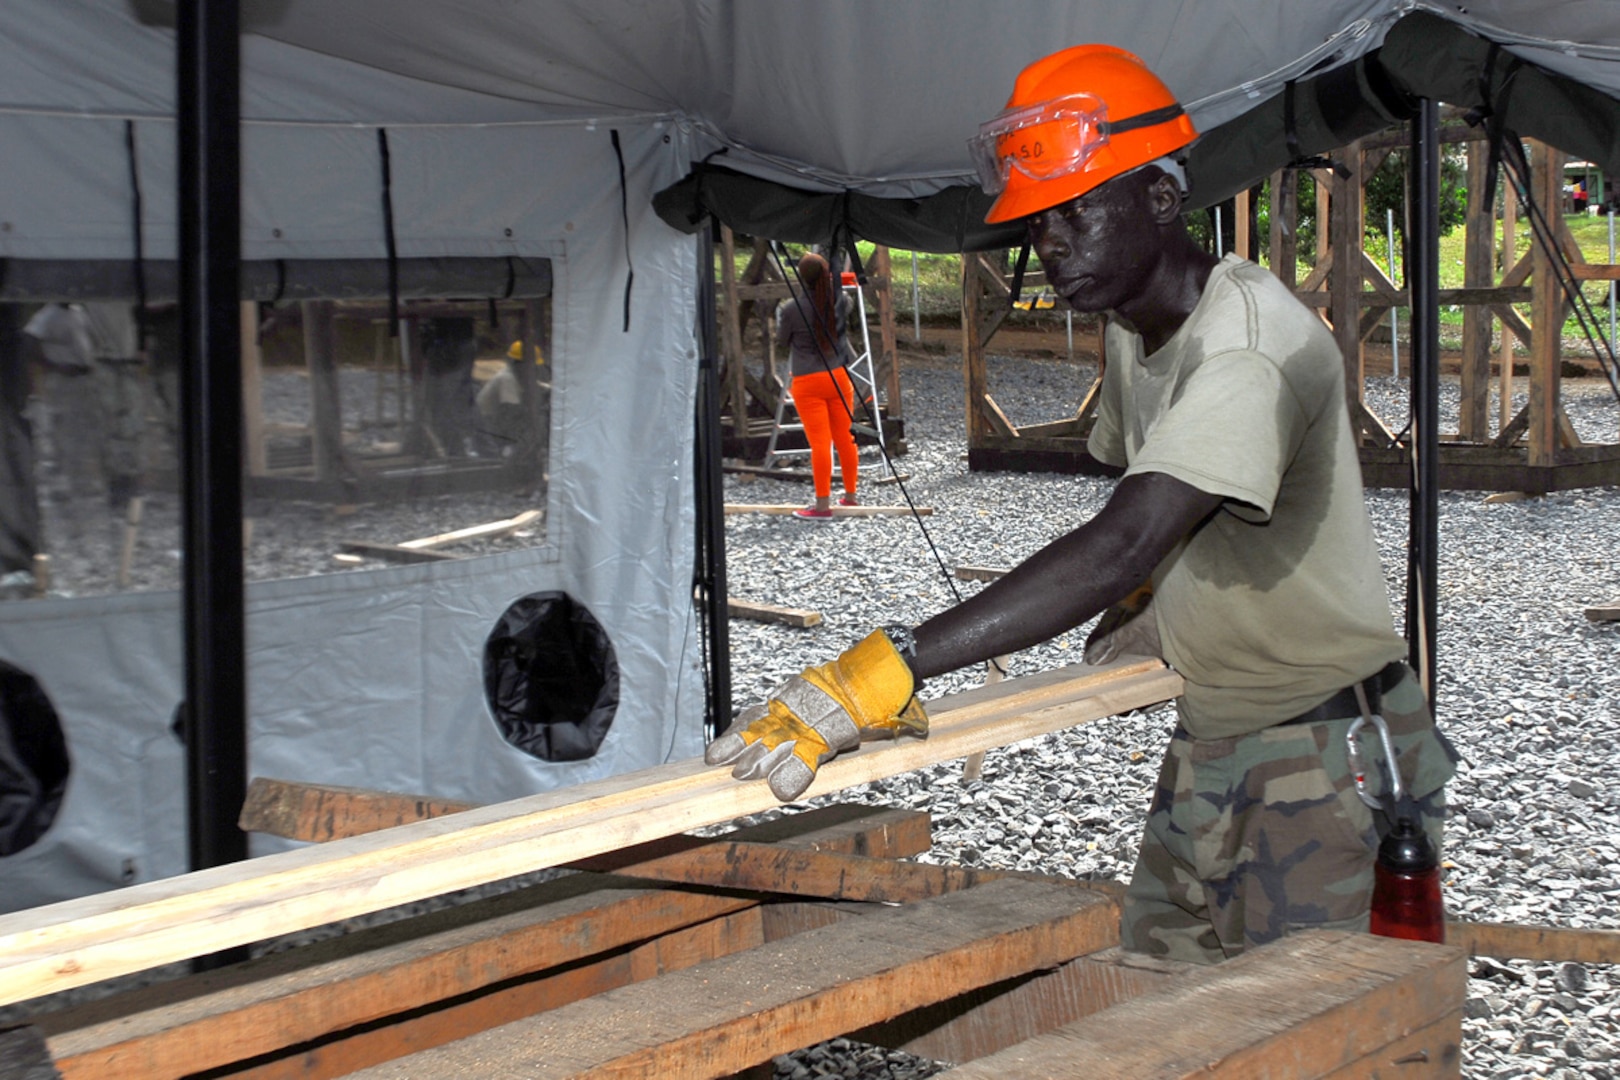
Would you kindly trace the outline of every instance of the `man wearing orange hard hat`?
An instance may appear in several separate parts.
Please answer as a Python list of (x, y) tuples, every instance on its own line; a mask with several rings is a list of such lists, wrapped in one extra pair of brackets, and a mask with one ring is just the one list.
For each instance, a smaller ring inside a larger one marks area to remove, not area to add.
[[(1367, 928), (1378, 839), (1392, 827), (1393, 793), (1437, 845), (1455, 754), (1435, 729), (1393, 618), (1364, 498), (1337, 346), (1321, 321), (1265, 270), (1232, 254), (1218, 261), (1190, 239), (1181, 216), (1187, 187), (1183, 156), (1198, 134), (1173, 94), (1137, 56), (1109, 45), (1078, 45), (1038, 60), (1018, 75), (1009, 104), (969, 142), (982, 187), (995, 197), (987, 222), (1022, 220), (1051, 287), (1077, 311), (1108, 314), (1106, 372), (1089, 452), (1125, 471), (1105, 508), (972, 597), (915, 627), (883, 627), (836, 658), (787, 681), (708, 747), (710, 763), (731, 764), (738, 779), (765, 778), (783, 800), (805, 793), (820, 763), (872, 736), (926, 735), (927, 714), (915, 695), (921, 680), (1040, 643), (1103, 616), (1086, 642), (1086, 661), (1101, 664), (1126, 653), (1161, 655), (1186, 681), (1121, 920), (1126, 947), (1179, 959), (1213, 962), (1301, 928)], [(1399, 789), (1386, 763), (1398, 761)]]

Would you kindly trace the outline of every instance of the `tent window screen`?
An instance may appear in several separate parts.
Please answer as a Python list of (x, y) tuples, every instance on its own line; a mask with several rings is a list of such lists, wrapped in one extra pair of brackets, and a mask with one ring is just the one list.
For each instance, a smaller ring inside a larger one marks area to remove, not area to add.
[(557, 762), (586, 760), (596, 754), (613, 721), (619, 701), (619, 670), (615, 652), (606, 630), (589, 610), (562, 591), (533, 593), (511, 604), (489, 635), (484, 652), (485, 699), (505, 740), (541, 760)]
[[(551, 405), (550, 300), (545, 297), (492, 301), (405, 300), (391, 328), (387, 302), (319, 300), (243, 305), (244, 475), (244, 574), (249, 581), (310, 576), (488, 554), (544, 544)], [(140, 316), (128, 301), (20, 306), (11, 333), (18, 363), (38, 370), (31, 393), (26, 379), (0, 379), (0, 416), (29, 417), (0, 463), (31, 482), (18, 485), (9, 521), (24, 522), (14, 554), (0, 549), (0, 587), (82, 597), (116, 592), (179, 589), (181, 570), (179, 323), (174, 303), (154, 300)], [(47, 555), (45, 580), (34, 583), (34, 554)]]

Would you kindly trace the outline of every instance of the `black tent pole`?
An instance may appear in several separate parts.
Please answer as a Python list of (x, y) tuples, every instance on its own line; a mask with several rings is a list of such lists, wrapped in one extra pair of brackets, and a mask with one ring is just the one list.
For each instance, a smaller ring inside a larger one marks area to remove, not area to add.
[(182, 0), (177, 5), (177, 97), (180, 361), (184, 565), (183, 586), (185, 661), (184, 731), (187, 749), (189, 858), (193, 871), (245, 859), (248, 837), (235, 825), (245, 797), (247, 767), (244, 592), (242, 563), (240, 221), (239, 4)]
[(707, 222), (701, 233), (698, 252), (697, 321), (701, 351), (697, 392), (695, 462), (695, 511), (702, 612), (710, 631), (706, 661), (710, 674), (705, 735), (711, 739), (731, 723), (731, 694), (727, 589), (725, 557), (722, 451), (720, 420), (713, 226)]
[(1438, 428), (1439, 360), (1438, 324), (1440, 144), (1438, 130), (1438, 102), (1423, 97), (1411, 125), (1409, 184), (1409, 246), (1408, 281), (1411, 292), (1411, 340), (1412, 476), (1410, 494), (1406, 630), (1410, 657), (1432, 705), (1436, 694), (1435, 652), (1436, 648), (1438, 512)]

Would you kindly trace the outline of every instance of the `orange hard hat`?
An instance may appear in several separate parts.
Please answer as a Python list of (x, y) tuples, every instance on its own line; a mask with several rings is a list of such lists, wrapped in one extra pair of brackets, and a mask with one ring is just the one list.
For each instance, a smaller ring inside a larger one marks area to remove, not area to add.
[(1029, 65), (1019, 75), (1005, 111), (983, 125), (969, 144), (984, 191), (998, 196), (985, 219), (988, 224), (1014, 220), (1078, 197), (1108, 180), (1182, 149), (1197, 139), (1197, 132), (1169, 88), (1136, 56), (1112, 45), (1088, 44), (1063, 49)]

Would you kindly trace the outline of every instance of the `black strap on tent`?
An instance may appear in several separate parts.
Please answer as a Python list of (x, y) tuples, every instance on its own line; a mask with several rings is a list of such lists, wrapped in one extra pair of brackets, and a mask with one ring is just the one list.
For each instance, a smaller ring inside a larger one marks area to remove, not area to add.
[(135, 318), (137, 333), (137, 348), (144, 351), (147, 343), (147, 291), (144, 264), (143, 203), (139, 175), (134, 120), (125, 120), (125, 141), (132, 197), (133, 237), (134, 245), (134, 279), (136, 294)]
[(1519, 72), (1525, 65), (1519, 58), (1511, 56), (1502, 75), (1498, 89), (1493, 92), (1492, 78), (1502, 51), (1500, 44), (1493, 41), (1489, 45), (1485, 62), (1480, 69), (1478, 89), (1480, 103), (1465, 114), (1465, 120), (1472, 126), (1483, 126), (1487, 137), (1488, 157), (1483, 205), (1494, 208), (1498, 165), (1507, 166), (1504, 149), (1506, 139), (1511, 136), (1517, 145), (1517, 136), (1507, 130), (1505, 121), (1508, 104)]
[(283, 299), (286, 286), (286, 267), (284, 259), (278, 258), (274, 261), (276, 272), (276, 286), (275, 291), (269, 302), (272, 308)]
[(612, 145), (617, 159), (621, 199), (621, 210), (625, 231), (624, 241), (627, 266), (627, 277), (624, 295), (624, 332), (629, 332), (631, 316), (631, 297), (634, 275), (629, 235), (628, 196), (625, 163), (618, 130), (611, 128), (610, 133)]
[(391, 186), (391, 165), (387, 129), (379, 127), (377, 131), (381, 171), (382, 193), (382, 206), (384, 221), (388, 281), (389, 331), (390, 337), (397, 337), (399, 332), (399, 272)]

